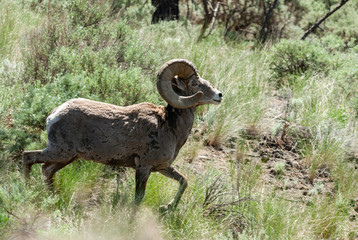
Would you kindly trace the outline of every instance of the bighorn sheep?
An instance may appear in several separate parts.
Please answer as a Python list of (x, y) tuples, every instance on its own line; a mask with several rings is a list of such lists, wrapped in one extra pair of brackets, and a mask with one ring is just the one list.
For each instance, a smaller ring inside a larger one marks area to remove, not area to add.
[(157, 87), (160, 94), (167, 103), (167, 107), (159, 106), (149, 103), (142, 103), (124, 107), (80, 98), (69, 100), (53, 110), (46, 120), (47, 127), (48, 145), (44, 150), (23, 151), (23, 164), (25, 175), (29, 176), (32, 164), (42, 163), (42, 172), (48, 185), (53, 185), (53, 174), (78, 158), (90, 160), (100, 163), (135, 168), (135, 204), (139, 204), (144, 196), (147, 181), (151, 172), (159, 172), (168, 177), (179, 181), (180, 187), (175, 197), (164, 209), (175, 209), (187, 185), (187, 178), (171, 166), (179, 151), (186, 141), (193, 125), (196, 106), (204, 104), (220, 104), (223, 95), (207, 81), (201, 78), (194, 64), (184, 59), (175, 59), (165, 63), (160, 69), (157, 76)]

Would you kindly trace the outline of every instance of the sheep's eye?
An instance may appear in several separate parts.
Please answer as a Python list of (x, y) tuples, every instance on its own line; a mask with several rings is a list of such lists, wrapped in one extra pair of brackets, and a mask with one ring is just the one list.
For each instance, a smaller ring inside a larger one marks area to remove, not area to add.
[(198, 86), (198, 83), (196, 82), (192, 82), (191, 84), (193, 87)]

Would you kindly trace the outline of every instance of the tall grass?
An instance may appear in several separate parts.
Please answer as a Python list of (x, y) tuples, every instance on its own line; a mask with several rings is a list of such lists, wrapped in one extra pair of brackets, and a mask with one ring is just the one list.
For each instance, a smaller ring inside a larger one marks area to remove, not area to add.
[(0, 1), (0, 60), (3, 60), (4, 58), (17, 59), (20, 57), (20, 53), (23, 46), (23, 40), (26, 31), (35, 26), (40, 22), (41, 16), (39, 16), (35, 13), (31, 11), (17, 2), (6, 0)]

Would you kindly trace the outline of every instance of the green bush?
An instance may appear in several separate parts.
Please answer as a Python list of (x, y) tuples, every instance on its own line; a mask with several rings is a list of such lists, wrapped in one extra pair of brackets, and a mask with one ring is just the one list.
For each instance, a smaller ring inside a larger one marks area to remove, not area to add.
[(321, 46), (313, 42), (297, 40), (296, 41), (288, 40), (283, 40), (274, 46), (271, 50), (269, 58), (269, 66), (273, 73), (273, 77), (279, 86), (286, 83), (292, 83), (292, 78), (295, 82), (295, 76), (304, 76), (308, 74), (322, 72), (327, 72), (330, 65), (329, 55), (327, 51)]
[(335, 66), (336, 66), (334, 70), (330, 72), (329, 76), (335, 83), (335, 93), (337, 97), (341, 98), (340, 103), (346, 102), (349, 107), (353, 110), (354, 114), (358, 117), (358, 80), (357, 82), (358, 76), (358, 57), (354, 50), (352, 51), (348, 51), (336, 53), (335, 60)]
[(330, 53), (334, 54), (337, 52), (343, 52), (347, 46), (343, 38), (340, 37), (332, 34), (331, 34), (321, 38), (320, 40), (324, 48), (328, 50)]
[(355, 113), (355, 115), (358, 119), (358, 87), (355, 94), (352, 98), (351, 101), (352, 102), (350, 102), (353, 109)]
[(20, 163), (19, 160), (24, 149), (24, 147), (34, 141), (38, 136), (31, 132), (25, 132), (24, 129), (18, 128), (9, 128), (11, 129), (0, 127), (0, 142), (1, 140), (0, 149), (0, 171), (4, 171), (10, 168), (16, 168), (17, 164)]
[[(144, 46), (139, 42), (127, 23), (120, 19), (110, 16), (107, 4), (102, 1), (98, 4), (81, 0), (65, 1), (66, 8), (60, 7), (52, 9), (53, 15), (49, 18), (47, 23), (40, 28), (31, 32), (29, 35), (28, 47), (24, 53), (24, 61), (25, 65), (24, 82), (33, 82), (38, 80), (43, 84), (53, 81), (56, 76), (71, 73), (78, 73), (85, 72), (92, 73), (95, 69), (100, 71), (106, 68), (126, 69), (132, 64), (145, 70), (153, 68), (153, 64), (157, 65), (158, 58), (149, 46)], [(84, 9), (93, 9), (93, 13), (87, 14)]]
[(109, 14), (110, 6), (106, 1), (100, 0), (89, 1), (85, 0), (72, 0), (67, 2), (67, 6), (71, 23), (74, 25), (78, 25), (84, 27), (92, 26), (97, 25)]
[(63, 94), (55, 94), (50, 90), (52, 90), (50, 85), (44, 87), (30, 86), (27, 92), (24, 97), (21, 105), (18, 112), (14, 115), (16, 126), (22, 126), (30, 130), (41, 130), (45, 128), (45, 120), (50, 111), (60, 104), (63, 98)]

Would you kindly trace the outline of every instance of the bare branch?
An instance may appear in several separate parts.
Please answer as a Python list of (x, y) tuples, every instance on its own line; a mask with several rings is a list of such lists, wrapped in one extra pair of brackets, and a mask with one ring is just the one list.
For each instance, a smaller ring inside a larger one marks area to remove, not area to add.
[(301, 40), (305, 40), (306, 37), (317, 28), (319, 28), (319, 25), (323, 22), (330, 16), (335, 12), (338, 10), (350, 0), (342, 0), (340, 4), (332, 10), (330, 11), (324, 16), (320, 19), (307, 30), (302, 37)]
[[(210, 25), (210, 29), (208, 33), (204, 38), (208, 37), (211, 33), (214, 27), (217, 16), (217, 15), (221, 2), (218, 2), (216, 5), (215, 9), (213, 9), (213, 15), (212, 20)], [(211, 7), (212, 9), (212, 6)]]
[(200, 34), (198, 38), (198, 41), (201, 41), (203, 38), (205, 32), (208, 26), (209, 15), (209, 11), (207, 5), (208, 7), (208, 0), (204, 0), (202, 1), (204, 12), (204, 21)]

